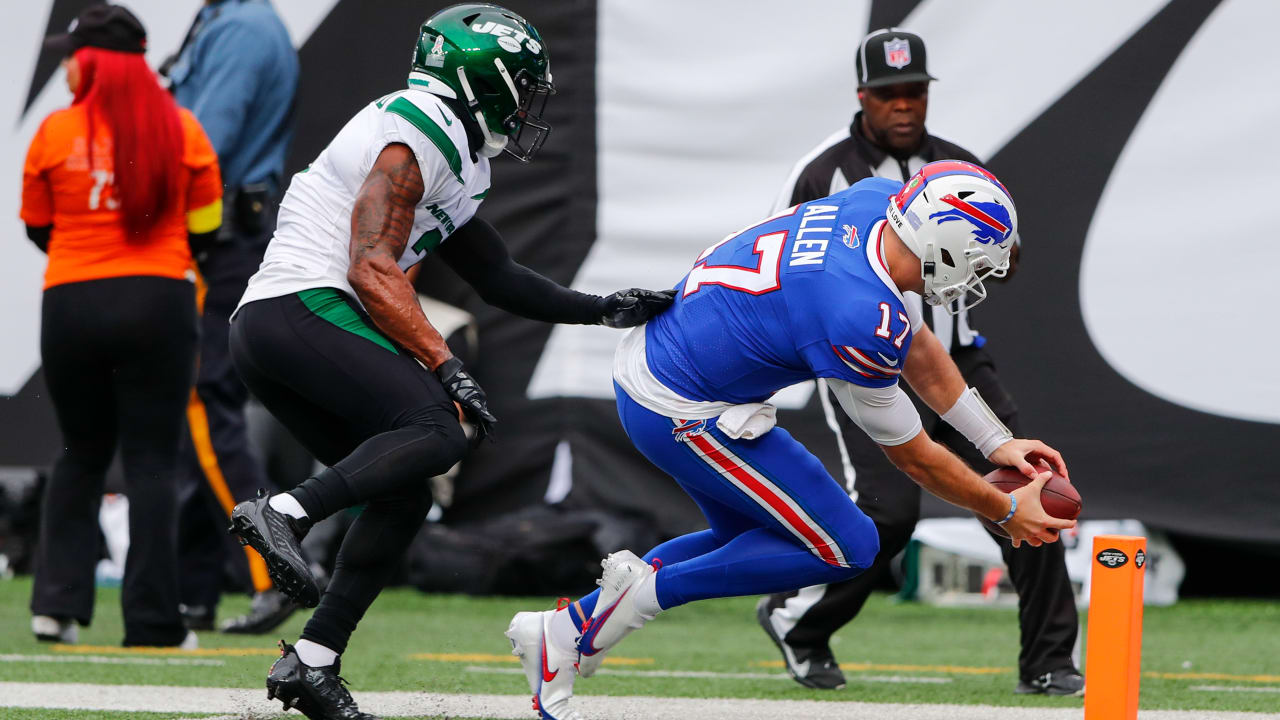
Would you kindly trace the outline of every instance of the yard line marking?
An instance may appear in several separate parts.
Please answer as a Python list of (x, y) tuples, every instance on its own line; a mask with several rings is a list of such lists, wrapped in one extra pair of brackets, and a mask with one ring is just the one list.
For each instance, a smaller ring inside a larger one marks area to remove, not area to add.
[(74, 654), (118, 655), (159, 655), (166, 656), (173, 655), (182, 657), (219, 656), (278, 656), (281, 652), (276, 648), (237, 648), (233, 647), (211, 648), (200, 648), (192, 650), (185, 650), (175, 647), (131, 647), (60, 644), (50, 646), (54, 652)]
[[(485, 662), (519, 663), (519, 658), (509, 653), (505, 654), (471, 653), (417, 653), (406, 656), (412, 660), (419, 660), (449, 662), (462, 662), (466, 663)], [(656, 661), (652, 658), (608, 657), (604, 663), (611, 665), (652, 665)]]
[(1191, 686), (1190, 689), (1194, 691), (1211, 692), (1249, 692), (1272, 693), (1280, 693), (1280, 687), (1258, 686)]
[[(993, 674), (1012, 673), (1012, 668), (940, 665), (879, 664), (875, 663), (846, 663), (838, 663), (841, 670), (860, 671), (932, 672), (959, 674)], [(766, 661), (755, 661), (750, 664), (758, 667), (783, 668), (785, 663), (781, 660), (768, 660)]]
[(1209, 680), (1223, 680), (1268, 683), (1280, 683), (1280, 675), (1258, 674), (1249, 675), (1203, 672), (1149, 672), (1143, 672), (1144, 677), (1163, 679)]
[[(614, 670), (603, 668), (595, 674), (626, 677), (661, 678), (732, 679), (755, 680), (791, 680), (791, 675), (779, 673), (743, 673), (704, 671), (628, 670)], [(951, 678), (917, 676), (913, 677), (903, 676), (883, 676), (859, 675), (850, 678), (859, 681), (872, 682), (903, 683), (944, 684), (952, 682)], [(499, 668), (473, 665), (464, 667), (464, 671), (476, 673), (523, 675), (523, 670), (518, 668)]]
[(219, 660), (187, 658), (112, 657), (92, 655), (62, 656), (37, 654), (33, 655), (21, 654), (0, 654), (0, 662), (19, 663), (78, 663), (132, 665), (204, 666), (223, 666), (226, 662)]
[[(580, 695), (573, 700), (587, 716), (641, 718), (650, 720), (775, 720), (780, 717), (802, 717), (808, 720), (991, 720), (1080, 720), (1080, 708), (1024, 707), (998, 707), (986, 705), (904, 705), (835, 700), (758, 700), (715, 698), (680, 698)], [(183, 714), (220, 713), (236, 718), (261, 716), (278, 717), (280, 704), (266, 699), (262, 688), (251, 690), (221, 688), (0, 682), (0, 707), (27, 707)], [(359, 692), (356, 697), (364, 711), (386, 716), (447, 716), (453, 718), (528, 718), (530, 713), (528, 695), (448, 694), (417, 692)], [(1280, 720), (1280, 714), (1210, 711), (1142, 711), (1140, 720)]]

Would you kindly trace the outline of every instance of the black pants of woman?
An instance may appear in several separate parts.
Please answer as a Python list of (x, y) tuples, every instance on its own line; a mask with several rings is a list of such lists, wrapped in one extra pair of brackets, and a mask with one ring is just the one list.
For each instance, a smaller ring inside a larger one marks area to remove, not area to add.
[(197, 335), (194, 286), (188, 281), (156, 277), (123, 277), (64, 284), (49, 288), (43, 295), (41, 346), (44, 374), (63, 439), (64, 450), (55, 465), (44, 494), (31, 612), (89, 625), (93, 613), (95, 572), (100, 546), (98, 514), (107, 469), (118, 446), (121, 456), (129, 505), (130, 542), (122, 588), (125, 645), (177, 645), (186, 635), (179, 615), (176, 518), (176, 467), (188, 396), (194, 376)]

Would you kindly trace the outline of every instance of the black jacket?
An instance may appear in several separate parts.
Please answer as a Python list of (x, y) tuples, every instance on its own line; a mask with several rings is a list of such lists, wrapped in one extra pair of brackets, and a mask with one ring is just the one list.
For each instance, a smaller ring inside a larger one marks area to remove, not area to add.
[[(824, 197), (875, 174), (874, 170), (890, 159), (888, 154), (865, 139), (859, 130), (862, 114), (861, 110), (855, 116), (847, 132), (842, 139), (834, 135), (810, 153), (811, 159), (798, 165), (792, 173), (789, 188), (783, 188), (783, 194), (789, 193), (789, 197), (780, 197), (779, 206), (784, 207)], [(957, 159), (981, 165), (976, 156), (959, 146), (931, 135), (926, 132), (922, 145), (912, 156), (925, 163), (946, 159)], [(905, 183), (911, 176), (907, 161), (899, 160), (897, 164), (901, 175), (900, 180)]]

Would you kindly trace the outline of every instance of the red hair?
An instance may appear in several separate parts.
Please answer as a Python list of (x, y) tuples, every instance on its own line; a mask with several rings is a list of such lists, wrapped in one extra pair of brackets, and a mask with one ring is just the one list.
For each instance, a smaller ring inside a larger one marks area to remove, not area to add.
[(184, 138), (177, 107), (169, 93), (162, 88), (141, 54), (120, 52), (85, 46), (73, 55), (80, 65), (81, 79), (74, 103), (85, 103), (89, 115), (90, 149), (96, 120), (104, 122), (111, 139), (113, 159), (113, 188), (128, 238), (132, 241), (146, 241), (151, 227), (180, 201), (180, 183)]

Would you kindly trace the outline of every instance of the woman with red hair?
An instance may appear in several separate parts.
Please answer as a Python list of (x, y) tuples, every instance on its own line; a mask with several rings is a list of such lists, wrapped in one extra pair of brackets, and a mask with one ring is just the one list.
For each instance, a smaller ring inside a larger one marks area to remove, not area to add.
[(42, 307), (41, 349), (44, 373), (65, 445), (45, 489), (32, 602), (33, 630), (39, 639), (75, 642), (76, 624), (88, 625), (92, 617), (99, 536), (97, 521), (106, 470), (119, 446), (129, 503), (130, 540), (123, 583), (124, 645), (195, 647), (195, 636), (186, 632), (179, 614), (175, 519), (177, 459), (187, 400), (195, 369), (197, 320), (192, 248), (211, 241), (221, 222), (221, 183), (215, 153), (195, 117), (175, 105), (144, 60), (145, 29), (127, 8), (103, 4), (85, 9), (67, 34), (49, 38), (45, 43), (68, 54), (63, 63), (74, 104), (47, 117), (33, 139), (25, 164), (21, 215), (29, 236), (48, 256)]

